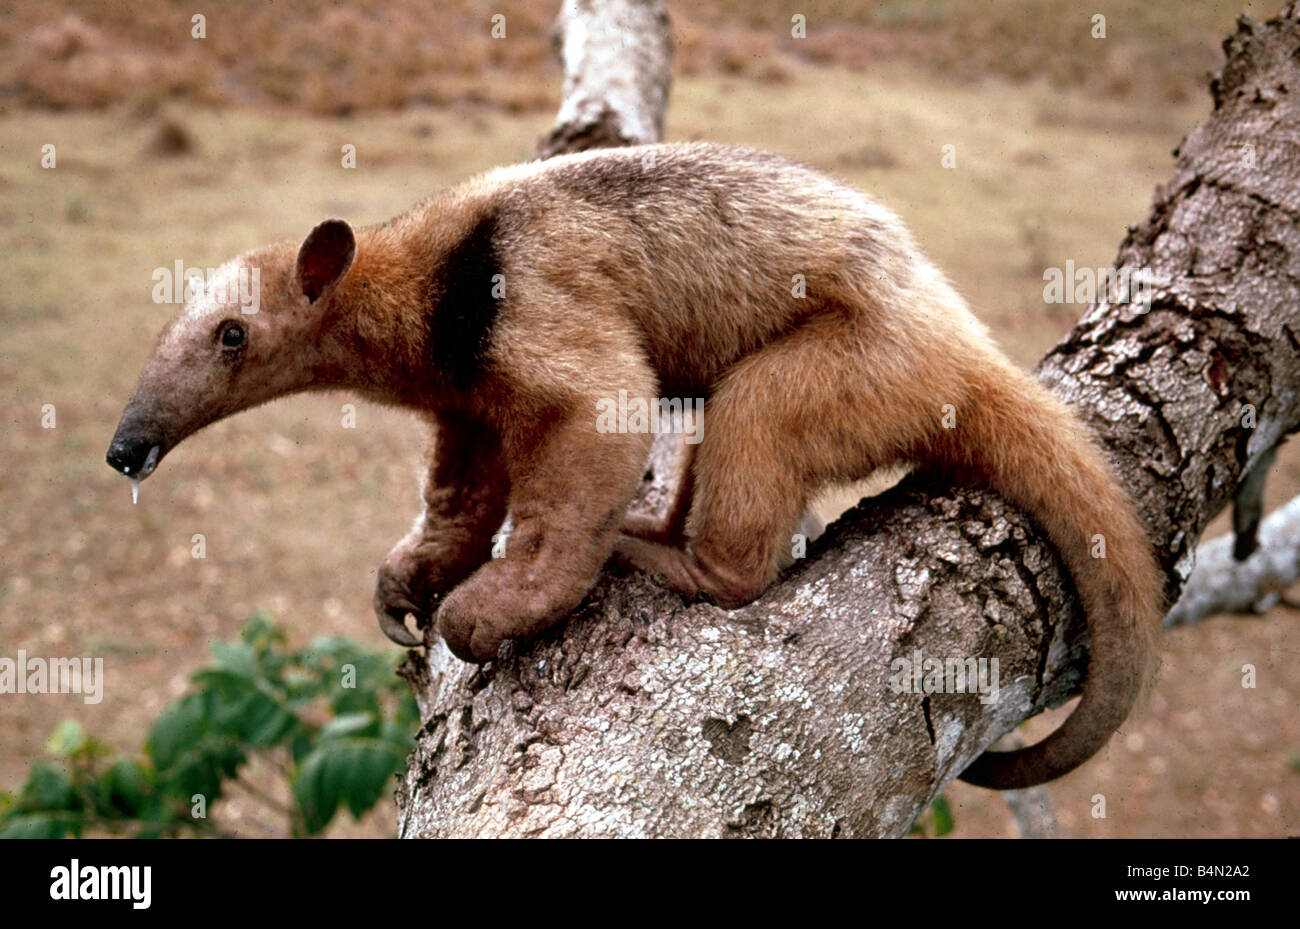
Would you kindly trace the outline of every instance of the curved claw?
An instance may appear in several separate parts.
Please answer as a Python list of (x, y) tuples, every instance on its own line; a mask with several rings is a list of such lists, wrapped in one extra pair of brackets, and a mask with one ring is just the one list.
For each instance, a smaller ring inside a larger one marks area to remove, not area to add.
[(406, 612), (415, 610), (414, 606), (400, 607), (403, 611), (403, 618), (399, 618), (387, 611), (379, 612), (377, 616), (381, 631), (391, 640), (401, 646), (410, 648), (422, 646), (424, 643), (422, 639), (415, 637), (405, 625), (404, 618)]

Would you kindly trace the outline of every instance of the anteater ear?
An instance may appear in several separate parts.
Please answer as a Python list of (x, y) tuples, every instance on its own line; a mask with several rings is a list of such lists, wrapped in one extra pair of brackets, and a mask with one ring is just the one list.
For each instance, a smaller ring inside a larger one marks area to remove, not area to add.
[(343, 277), (352, 263), (355, 253), (355, 239), (352, 228), (346, 221), (339, 219), (328, 219), (316, 226), (309, 234), (300, 248), (296, 263), (296, 276), (303, 292), (313, 303)]

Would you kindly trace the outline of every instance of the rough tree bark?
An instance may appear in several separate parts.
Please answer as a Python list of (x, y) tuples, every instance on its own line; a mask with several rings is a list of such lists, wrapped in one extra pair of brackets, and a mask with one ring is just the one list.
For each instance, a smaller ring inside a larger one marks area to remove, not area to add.
[[(604, 578), (583, 607), (561, 628), (481, 669), (460, 665), (441, 647), (411, 654), (404, 671), (416, 691), (424, 722), (398, 794), (400, 833), (405, 836), (898, 836), (964, 766), (1023, 719), (1072, 696), (1086, 668), (1087, 642), (1081, 616), (1054, 554), (1023, 516), (989, 494), (910, 479), (840, 518), (786, 577), (751, 606), (731, 613), (706, 605), (687, 605), (647, 577)], [(1244, 471), (1300, 424), (1300, 14), (1294, 4), (1266, 25), (1243, 17), (1225, 47), (1227, 61), (1211, 84), (1214, 112), (1181, 143), (1174, 178), (1158, 190), (1149, 217), (1127, 231), (1115, 267), (1149, 271), (1157, 282), (1149, 312), (1132, 305), (1096, 304), (1039, 366), (1037, 374), (1092, 425), (1143, 512), (1167, 575), (1171, 602), (1191, 570), (1195, 544), (1207, 522), (1227, 503)], [(981, 656), (1000, 660), (1000, 697), (986, 706), (976, 695), (895, 693), (890, 686), (890, 660), (919, 650), (927, 656)]]

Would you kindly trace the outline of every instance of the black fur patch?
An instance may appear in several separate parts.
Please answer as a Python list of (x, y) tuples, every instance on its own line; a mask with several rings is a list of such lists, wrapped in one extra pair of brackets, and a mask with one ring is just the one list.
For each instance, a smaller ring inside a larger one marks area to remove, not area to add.
[(428, 336), (432, 363), (458, 388), (469, 387), (482, 369), (502, 300), (493, 297), (494, 276), (502, 273), (497, 245), (498, 223), (495, 214), (489, 212), (480, 218), (467, 234), (447, 254), (434, 274), (429, 297)]

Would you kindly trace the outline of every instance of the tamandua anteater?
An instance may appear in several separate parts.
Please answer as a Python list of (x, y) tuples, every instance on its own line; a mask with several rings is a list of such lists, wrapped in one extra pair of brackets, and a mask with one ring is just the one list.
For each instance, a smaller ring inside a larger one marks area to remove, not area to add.
[[(884, 466), (907, 463), (992, 489), (1033, 516), (1060, 553), (1085, 606), (1093, 651), (1081, 702), (1059, 730), (1037, 745), (1015, 752), (985, 754), (963, 777), (990, 787), (1022, 787), (1064, 774), (1095, 753), (1124, 719), (1148, 675), (1163, 589), (1143, 525), (1083, 427), (1049, 392), (1012, 365), (895, 215), (864, 193), (784, 157), (729, 146), (695, 143), (606, 149), (490, 171), (387, 222), (355, 230), (339, 218), (323, 221), (300, 244), (285, 242), (254, 250), (221, 267), (164, 330), (112, 440), (107, 462), (125, 475), (143, 480), (182, 439), (215, 420), (297, 390), (340, 388), (423, 412), (435, 429), (421, 517), (381, 566), (374, 603), (385, 632), (404, 645), (420, 644), (403, 623), (408, 613), (436, 628), (456, 656), (489, 661), (506, 639), (527, 639), (562, 620), (585, 597), (611, 555), (643, 571), (662, 573), (679, 593), (733, 608), (757, 598), (776, 576), (793, 527), (819, 487), (858, 479)], [(664, 526), (625, 519), (643, 471), (651, 436), (646, 430), (598, 430), (597, 411), (622, 391), (633, 398), (706, 397), (701, 436), (691, 465), (689, 505)], [(255, 268), (260, 276), (260, 311), (241, 313), (235, 280)], [(504, 557), (491, 558), (492, 541), (509, 511), (514, 525)], [(1106, 558), (1089, 555), (1096, 535), (1106, 538)]]

